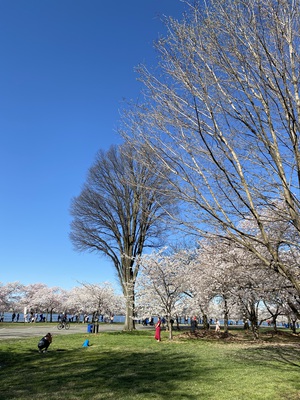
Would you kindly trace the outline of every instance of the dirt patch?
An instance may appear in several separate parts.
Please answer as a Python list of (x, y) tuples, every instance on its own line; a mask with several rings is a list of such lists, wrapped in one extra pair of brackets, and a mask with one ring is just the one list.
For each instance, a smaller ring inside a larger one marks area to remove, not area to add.
[(176, 339), (181, 340), (207, 340), (227, 342), (254, 343), (267, 343), (282, 344), (287, 343), (291, 344), (292, 343), (300, 346), (300, 335), (291, 333), (290, 332), (280, 331), (275, 332), (274, 330), (264, 331), (260, 332), (258, 340), (253, 338), (253, 334), (249, 331), (237, 331), (233, 333), (229, 332), (228, 333), (222, 332), (216, 332), (212, 330), (197, 330), (194, 332), (188, 331), (180, 334), (176, 336)]
[(194, 332), (185, 332), (181, 334), (178, 335), (177, 338), (182, 339), (198, 339), (225, 340), (233, 340), (237, 338), (239, 336), (236, 334), (228, 333), (211, 331), (209, 330), (197, 330)]

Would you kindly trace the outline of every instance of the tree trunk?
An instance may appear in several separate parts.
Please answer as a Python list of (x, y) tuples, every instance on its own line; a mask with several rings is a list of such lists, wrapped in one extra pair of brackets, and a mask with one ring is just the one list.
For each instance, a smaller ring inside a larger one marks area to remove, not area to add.
[(125, 320), (124, 329), (126, 331), (131, 331), (135, 329), (134, 310), (135, 298), (134, 291), (134, 287), (133, 283), (131, 283), (126, 285), (126, 291), (125, 295), (126, 301), (126, 316)]
[(228, 311), (224, 313), (224, 333), (226, 333), (227, 335), (228, 331), (228, 324), (229, 326), (228, 319)]
[(209, 328), (208, 318), (206, 314), (203, 314), (203, 328), (206, 330), (210, 329)]
[(249, 319), (251, 324), (251, 330), (253, 334), (254, 339), (258, 339), (259, 335), (258, 326), (258, 320), (255, 305), (253, 304), (251, 304), (250, 307)]
[(227, 302), (228, 301), (224, 300), (224, 333), (228, 334), (228, 318), (229, 312), (227, 304)]
[(174, 321), (173, 321), (171, 316), (169, 313), (167, 317), (168, 319), (168, 324), (169, 336), (169, 340), (172, 340), (173, 338), (173, 325)]
[(293, 319), (291, 321), (291, 328), (293, 333), (296, 334), (296, 321), (297, 320)]

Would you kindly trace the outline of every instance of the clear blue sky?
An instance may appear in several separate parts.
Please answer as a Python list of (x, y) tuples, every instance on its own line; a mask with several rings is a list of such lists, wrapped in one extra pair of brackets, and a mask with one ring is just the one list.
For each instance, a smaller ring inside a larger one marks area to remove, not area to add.
[(0, 165), (1, 189), (0, 212), (0, 283), (19, 281), (25, 284), (42, 282), (51, 287), (56, 285), (68, 289), (78, 285), (77, 281), (93, 282), (116, 281), (114, 269), (110, 262), (94, 254), (75, 252), (69, 239), (70, 221), (69, 209), (71, 198), (79, 194), (97, 150), (106, 149), (112, 144), (120, 142), (116, 130), (123, 99), (137, 99), (141, 87), (133, 70), (139, 63), (154, 64), (156, 57), (152, 42), (165, 32), (159, 17), (165, 14), (180, 18), (185, 6), (178, 0), (0, 0)]

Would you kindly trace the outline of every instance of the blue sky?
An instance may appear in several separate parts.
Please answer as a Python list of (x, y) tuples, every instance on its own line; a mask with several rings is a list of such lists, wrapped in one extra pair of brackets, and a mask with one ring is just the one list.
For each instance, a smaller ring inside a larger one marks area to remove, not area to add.
[(97, 151), (120, 142), (116, 130), (123, 99), (137, 99), (141, 88), (133, 68), (141, 62), (151, 66), (157, 62), (153, 43), (165, 30), (160, 17), (167, 14), (180, 19), (185, 5), (179, 0), (67, 0), (0, 0), (0, 169), (1, 185), (0, 208), (0, 283), (19, 281), (25, 284), (40, 282), (69, 289), (81, 282), (102, 282), (108, 280), (115, 284), (116, 279), (112, 263), (95, 254), (75, 252), (69, 239), (70, 221), (69, 208), (72, 197), (78, 195)]

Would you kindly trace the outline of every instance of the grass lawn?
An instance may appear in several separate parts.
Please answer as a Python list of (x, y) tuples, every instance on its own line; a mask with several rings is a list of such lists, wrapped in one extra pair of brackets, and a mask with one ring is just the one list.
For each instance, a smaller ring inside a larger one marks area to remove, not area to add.
[[(184, 399), (188, 400), (209, 399), (247, 399), (274, 400), (278, 399), (293, 400), (300, 399), (300, 337), (289, 335), (261, 335), (262, 339), (256, 342), (242, 331), (234, 331), (230, 339), (217, 339), (213, 336), (205, 338), (191, 339), (184, 334), (175, 337), (172, 342), (167, 339), (167, 332), (162, 332), (162, 342), (156, 342), (153, 337), (153, 331), (139, 331), (131, 333), (116, 332), (93, 334), (75, 334), (55, 336), (47, 353), (39, 354), (37, 350), (38, 338), (0, 340), (0, 399), (122, 399), (126, 400), (149, 399)], [(90, 339), (90, 346), (86, 348), (81, 347), (85, 339)]]

